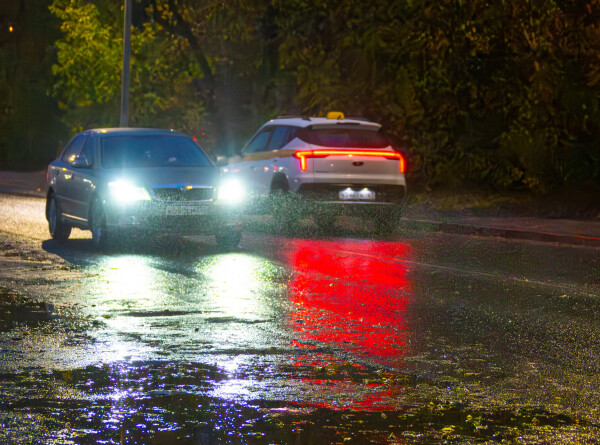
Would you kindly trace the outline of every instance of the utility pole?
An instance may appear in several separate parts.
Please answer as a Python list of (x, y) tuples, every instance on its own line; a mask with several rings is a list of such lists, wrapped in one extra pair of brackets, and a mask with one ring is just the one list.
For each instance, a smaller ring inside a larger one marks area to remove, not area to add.
[(124, 0), (124, 22), (123, 45), (123, 61), (122, 74), (121, 103), (120, 127), (127, 127), (129, 124), (129, 100), (130, 78), (130, 64), (131, 42), (131, 20), (132, 0)]

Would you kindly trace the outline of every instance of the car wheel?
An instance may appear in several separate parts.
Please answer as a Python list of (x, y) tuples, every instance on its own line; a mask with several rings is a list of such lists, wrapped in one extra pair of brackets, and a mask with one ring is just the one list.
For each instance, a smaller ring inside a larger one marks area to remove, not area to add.
[(274, 214), (278, 211), (283, 207), (287, 197), (289, 194), (289, 187), (286, 180), (278, 178), (271, 185), (269, 194), (266, 198), (266, 203), (265, 207), (268, 213)]
[(54, 195), (49, 196), (48, 209), (48, 217), (49, 231), (53, 239), (57, 240), (59, 242), (65, 242), (69, 238), (71, 231), (71, 227), (67, 224), (63, 222), (60, 206)]
[(93, 245), (96, 250), (104, 250), (108, 248), (109, 242), (109, 235), (106, 228), (106, 217), (103, 204), (98, 198), (95, 198), (92, 203), (90, 214), (90, 229), (92, 233), (92, 241)]
[(237, 230), (230, 230), (226, 232), (215, 234), (216, 241), (219, 248), (226, 251), (235, 249), (239, 244), (241, 240), (242, 236), (241, 232)]

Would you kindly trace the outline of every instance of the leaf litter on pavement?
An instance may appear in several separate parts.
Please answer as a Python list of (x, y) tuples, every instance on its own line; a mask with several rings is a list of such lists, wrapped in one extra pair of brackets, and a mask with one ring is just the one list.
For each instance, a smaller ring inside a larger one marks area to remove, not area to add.
[[(62, 371), (17, 370), (3, 373), (0, 385), (0, 441), (9, 440), (14, 444), (43, 440), (56, 443), (298, 443), (517, 443), (600, 443), (599, 415), (583, 417), (557, 394), (552, 405), (515, 397), (511, 387), (519, 384), (518, 378), (504, 375), (501, 364), (480, 359), (481, 353), (472, 354), (481, 345), (466, 345), (464, 351), (447, 350), (443, 353), (405, 357), (405, 369), (388, 369), (365, 363), (352, 363), (323, 350), (320, 360), (309, 359), (291, 364), (280, 362), (275, 366), (254, 366), (235, 376), (207, 363), (147, 361), (124, 361), (94, 365)], [(0, 281), (0, 332), (18, 341), (36, 333), (64, 333), (66, 338), (86, 340), (86, 333), (100, 327), (100, 323), (80, 317), (75, 306), (58, 305), (26, 294), (27, 289), (36, 288), (36, 280), (17, 282)], [(210, 395), (215, 387), (233, 378), (254, 379), (258, 386), (277, 385), (284, 381), (291, 385), (304, 381), (310, 391), (305, 398), (274, 399), (254, 398), (224, 399)], [(6, 256), (38, 264), (35, 270), (45, 267), (52, 273), (59, 269), (66, 274), (74, 272), (63, 264), (42, 264), (47, 260), (28, 254)], [(537, 370), (532, 363), (520, 376), (534, 375)], [(343, 393), (345, 388), (357, 397), (351, 404)]]

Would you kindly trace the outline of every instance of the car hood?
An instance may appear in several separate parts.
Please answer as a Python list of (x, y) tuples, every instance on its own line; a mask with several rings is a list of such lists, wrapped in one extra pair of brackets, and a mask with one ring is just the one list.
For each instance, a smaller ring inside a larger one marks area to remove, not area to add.
[(217, 168), (213, 167), (155, 167), (149, 168), (128, 169), (118, 170), (110, 173), (108, 181), (121, 180), (125, 180), (132, 183), (149, 188), (162, 187), (179, 187), (188, 185), (193, 186), (217, 186), (220, 174)]

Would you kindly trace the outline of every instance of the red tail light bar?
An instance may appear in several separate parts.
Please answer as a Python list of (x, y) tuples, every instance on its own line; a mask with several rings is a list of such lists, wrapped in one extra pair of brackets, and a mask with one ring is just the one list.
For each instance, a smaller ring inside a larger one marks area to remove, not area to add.
[(295, 152), (294, 156), (300, 160), (300, 166), (302, 171), (306, 171), (307, 167), (307, 159), (309, 158), (335, 156), (353, 156), (376, 157), (381, 157), (389, 159), (397, 159), (399, 162), (399, 169), (401, 173), (405, 173), (405, 161), (403, 157), (400, 153), (381, 150), (347, 150), (321, 149), (323, 150), (299, 151)]

